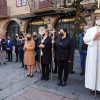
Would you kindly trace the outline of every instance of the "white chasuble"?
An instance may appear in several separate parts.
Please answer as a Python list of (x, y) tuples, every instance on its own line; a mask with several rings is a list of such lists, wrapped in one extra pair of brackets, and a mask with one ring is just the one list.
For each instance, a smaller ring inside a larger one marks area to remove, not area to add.
[[(97, 30), (97, 26), (93, 27), (89, 29), (88, 30), (86, 34), (83, 39), (86, 44), (88, 45), (87, 54), (86, 60), (86, 64), (85, 69), (86, 67), (85, 74), (85, 87), (90, 89), (95, 90), (96, 78), (96, 70), (97, 62), (97, 58), (98, 56), (98, 69), (97, 74), (98, 72), (97, 77), (97, 90), (100, 91), (100, 38), (98, 41), (99, 42), (98, 55), (97, 55), (97, 40), (92, 41), (94, 40), (93, 39), (95, 35), (96, 34), (98, 29)], [(100, 31), (100, 26), (99, 28), (99, 33)]]

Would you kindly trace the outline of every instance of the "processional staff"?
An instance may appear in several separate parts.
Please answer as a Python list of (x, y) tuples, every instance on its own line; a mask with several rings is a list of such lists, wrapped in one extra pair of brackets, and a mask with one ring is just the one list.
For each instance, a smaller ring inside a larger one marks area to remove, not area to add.
[[(96, 99), (96, 93), (97, 95), (96, 91), (97, 93), (96, 89), (97, 91), (97, 86), (98, 74), (98, 60), (99, 48), (99, 42), (100, 38), (98, 38), (97, 41), (97, 59), (96, 70), (96, 74), (95, 87), (95, 95), (94, 93)], [(98, 10), (95, 11), (95, 16), (100, 18), (100, 8), (99, 10), (100, 6), (100, 0), (98, 0)], [(98, 22), (97, 32), (99, 32), (99, 28), (100, 20)]]

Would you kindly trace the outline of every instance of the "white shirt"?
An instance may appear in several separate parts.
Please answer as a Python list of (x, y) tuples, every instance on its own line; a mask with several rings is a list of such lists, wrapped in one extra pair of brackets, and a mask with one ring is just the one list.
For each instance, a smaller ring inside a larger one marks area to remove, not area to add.
[[(43, 43), (44, 42), (46, 38), (42, 38), (44, 39), (40, 42)], [(41, 48), (41, 56), (43, 56), (43, 52)]]

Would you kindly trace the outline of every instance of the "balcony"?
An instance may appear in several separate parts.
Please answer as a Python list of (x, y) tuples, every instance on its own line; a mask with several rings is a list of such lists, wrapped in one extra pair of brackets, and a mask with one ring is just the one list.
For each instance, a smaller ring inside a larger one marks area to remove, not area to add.
[(1, 5), (3, 6), (0, 6), (0, 18), (7, 17), (9, 16), (9, 11), (10, 11), (9, 7), (5, 6)]
[(30, 0), (30, 6), (31, 12), (35, 13), (39, 13), (46, 12), (55, 11), (55, 9), (53, 5), (54, 4), (49, 3), (48, 0), (42, 0), (44, 1), (36, 0)]

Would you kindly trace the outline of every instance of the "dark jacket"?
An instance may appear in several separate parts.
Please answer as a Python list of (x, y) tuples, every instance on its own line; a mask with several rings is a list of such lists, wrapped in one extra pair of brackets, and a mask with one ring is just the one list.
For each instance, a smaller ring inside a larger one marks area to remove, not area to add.
[(13, 49), (13, 40), (10, 40), (9, 44), (7, 39), (6, 41), (6, 51), (8, 47), (9, 49), (10, 47), (10, 51), (14, 50)]
[(84, 41), (83, 40), (84, 34), (82, 32), (78, 37), (78, 43), (79, 53), (83, 52), (82, 51), (82, 46)]
[(25, 51), (23, 49), (25, 41), (25, 40), (20, 41), (22, 40), (18, 40), (17, 43), (18, 51), (20, 52), (21, 51)]
[(37, 46), (39, 38), (38, 37), (35, 41), (34, 39), (35, 43), (35, 50), (33, 51), (37, 52), (38, 48)]
[(83, 33), (81, 33), (78, 37), (78, 43), (79, 53), (81, 53), (82, 49), (83, 37)]
[[(45, 64), (50, 64), (52, 60), (52, 55), (51, 50), (52, 46), (51, 42), (51, 38), (48, 36), (44, 41), (42, 44), (46, 46), (42, 49), (43, 54), (42, 59), (42, 63)], [(41, 44), (41, 40), (40, 38), (37, 45), (38, 49), (38, 59), (40, 62), (40, 50), (39, 45)]]
[(5, 39), (2, 39), (0, 43), (0, 50), (1, 52), (1, 48), (2, 46), (2, 51), (5, 51), (6, 50)]
[(18, 51), (17, 41), (19, 40), (15, 39), (15, 53), (19, 52)]
[(63, 39), (61, 39), (60, 37), (55, 41), (56, 55), (56, 59), (58, 60), (62, 60), (73, 61), (74, 55), (74, 49), (73, 40), (72, 42), (71, 38), (67, 37)]

